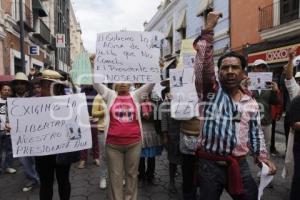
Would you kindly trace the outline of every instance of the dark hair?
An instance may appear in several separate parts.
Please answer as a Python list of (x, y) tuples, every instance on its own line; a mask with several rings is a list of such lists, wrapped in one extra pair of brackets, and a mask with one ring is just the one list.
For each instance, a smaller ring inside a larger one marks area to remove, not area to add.
[(0, 89), (1, 91), (3, 87), (6, 86), (10, 87), (11, 89), (11, 87), (10, 83), (6, 82), (2, 82), (1, 84), (0, 82)]
[(231, 51), (227, 53), (226, 53), (219, 58), (217, 65), (219, 69), (220, 69), (223, 59), (227, 58), (228, 57), (235, 57), (239, 59), (241, 63), (242, 69), (244, 70), (246, 68), (247, 64), (247, 62), (244, 56), (241, 55), (236, 52), (232, 51)]

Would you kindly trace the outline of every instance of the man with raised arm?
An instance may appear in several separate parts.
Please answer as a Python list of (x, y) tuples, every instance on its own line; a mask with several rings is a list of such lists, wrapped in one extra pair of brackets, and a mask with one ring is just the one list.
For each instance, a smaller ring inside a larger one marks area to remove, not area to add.
[(246, 157), (250, 150), (258, 165), (265, 163), (269, 168), (269, 174), (275, 174), (276, 170), (275, 166), (268, 158), (265, 142), (260, 123), (259, 107), (255, 100), (241, 87), (242, 80), (245, 78), (244, 69), (247, 63), (244, 57), (234, 52), (229, 52), (219, 58), (218, 63), (219, 72), (218, 74), (219, 82), (217, 82), (214, 70), (213, 55), (213, 46), (214, 28), (222, 15), (218, 12), (210, 12), (207, 17), (205, 28), (199, 37), (194, 41), (194, 47), (197, 51), (195, 65), (196, 87), (199, 98), (206, 104), (200, 107), (201, 118), (204, 120), (197, 154), (199, 158), (200, 174), (200, 200), (215, 200), (220, 199), (223, 189), (226, 189), (233, 199), (237, 199), (250, 200), (257, 199), (258, 195), (257, 186), (250, 172)]

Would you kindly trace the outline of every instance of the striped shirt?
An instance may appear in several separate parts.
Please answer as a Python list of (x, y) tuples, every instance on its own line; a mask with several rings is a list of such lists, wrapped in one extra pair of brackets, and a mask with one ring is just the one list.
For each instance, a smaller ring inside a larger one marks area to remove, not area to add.
[(214, 70), (213, 55), (213, 31), (203, 31), (200, 40), (195, 43), (194, 47), (197, 51), (195, 65), (196, 87), (199, 98), (202, 100), (203, 110), (201, 117), (204, 122), (200, 139), (200, 148), (205, 151), (211, 153), (221, 155), (246, 156), (250, 150), (251, 152), (260, 159), (268, 158), (263, 134), (261, 130), (259, 107), (256, 101), (249, 96), (244, 94), (239, 102), (235, 102), (222, 88), (218, 86)]

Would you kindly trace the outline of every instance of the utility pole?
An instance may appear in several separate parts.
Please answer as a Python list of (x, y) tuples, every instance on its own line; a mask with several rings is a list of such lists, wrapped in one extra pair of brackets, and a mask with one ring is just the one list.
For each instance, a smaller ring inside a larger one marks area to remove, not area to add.
[(24, 43), (24, 29), (23, 12), (23, 0), (19, 0), (19, 16), (20, 20), (19, 18), (20, 26), (20, 45), (21, 61), (22, 67), (21, 71), (25, 73), (26, 69), (25, 71), (25, 64), (26, 66), (25, 60)]

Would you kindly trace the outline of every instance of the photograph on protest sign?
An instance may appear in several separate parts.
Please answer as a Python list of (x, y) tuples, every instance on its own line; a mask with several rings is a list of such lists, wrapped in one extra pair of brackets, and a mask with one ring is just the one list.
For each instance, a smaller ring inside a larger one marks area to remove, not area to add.
[(185, 39), (183, 40), (182, 40), (180, 53), (178, 67), (191, 68), (193, 68), (195, 62), (196, 52), (194, 48), (193, 47), (193, 41), (195, 40), (189, 39)]
[(273, 74), (272, 72), (252, 72), (248, 73), (248, 76), (250, 84), (248, 87), (249, 90), (271, 90), (271, 86)]
[(20, 98), (8, 98), (8, 115), (11, 124), (13, 124), (11, 131), (12, 144), (14, 157), (35, 156), (51, 155), (53, 154), (77, 151), (91, 148), (92, 144), (89, 117), (85, 94), (81, 93), (80, 94), (64, 95), (60, 96), (44, 97)]
[[(98, 34), (96, 45), (96, 54), (94, 72), (94, 81), (100, 83), (115, 83), (119, 82), (142, 83), (155, 83), (160, 81), (160, 72), (159, 65), (160, 49), (153, 46), (152, 42), (156, 35), (150, 32), (126, 31), (120, 32), (110, 32)], [(158, 43), (160, 37), (156, 36), (157, 41)]]
[(182, 54), (183, 58), (183, 63), (184, 67), (191, 67), (191, 68), (193, 67), (195, 62), (195, 58), (196, 54), (194, 53), (184, 53)]
[(171, 105), (171, 114), (172, 118), (184, 120), (191, 119), (192, 117), (199, 116), (199, 113), (197, 108), (198, 98), (195, 86), (194, 73), (194, 69), (192, 68), (181, 68), (179, 69), (171, 69), (170, 72), (170, 82), (172, 98)]

